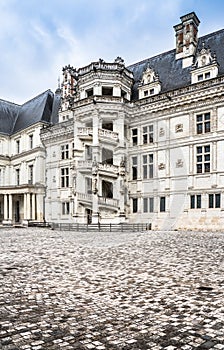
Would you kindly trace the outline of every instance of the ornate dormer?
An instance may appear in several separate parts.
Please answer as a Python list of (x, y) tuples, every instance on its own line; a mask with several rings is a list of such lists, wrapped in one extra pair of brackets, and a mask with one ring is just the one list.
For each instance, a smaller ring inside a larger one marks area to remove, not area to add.
[(140, 99), (157, 94), (161, 91), (161, 82), (159, 81), (159, 77), (157, 73), (148, 65), (143, 73), (142, 78), (140, 82), (138, 87), (139, 95), (139, 99)]
[(192, 83), (196, 83), (205, 80), (217, 77), (218, 73), (218, 64), (217, 60), (216, 55), (214, 52), (213, 56), (209, 47), (205, 48), (205, 43), (203, 42), (202, 44), (202, 48), (197, 52), (196, 56), (195, 61), (192, 65), (191, 76), (191, 81)]
[(198, 40), (198, 27), (200, 23), (199, 19), (198, 18), (194, 12), (192, 12), (188, 14), (181, 17), (180, 16), (181, 22), (181, 23), (175, 26), (174, 27), (176, 34), (176, 59), (182, 59), (182, 64), (183, 68), (191, 66), (196, 49)]

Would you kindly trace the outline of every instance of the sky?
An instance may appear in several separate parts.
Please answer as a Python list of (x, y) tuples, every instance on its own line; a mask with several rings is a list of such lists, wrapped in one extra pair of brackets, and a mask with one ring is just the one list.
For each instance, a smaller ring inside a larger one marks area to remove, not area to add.
[(201, 22), (199, 28), (199, 36), (224, 28), (224, 0), (218, 0), (0, 0), (0, 75), (1, 79), (0, 90), (0, 98), (16, 103), (21, 104), (48, 89), (55, 91), (61, 78), (62, 68), (69, 64), (75, 68), (82, 67), (101, 58), (108, 62), (113, 62), (117, 56), (121, 56), (127, 66), (147, 58), (175, 48), (175, 35), (173, 26), (180, 23), (180, 17), (194, 10)]

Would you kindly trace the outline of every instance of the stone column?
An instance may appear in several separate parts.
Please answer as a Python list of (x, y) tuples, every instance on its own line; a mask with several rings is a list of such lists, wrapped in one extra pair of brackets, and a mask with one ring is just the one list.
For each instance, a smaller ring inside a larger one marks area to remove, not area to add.
[(33, 193), (32, 196), (32, 214), (31, 219), (34, 220), (36, 219), (36, 194)]
[(26, 220), (27, 218), (27, 195), (28, 194), (24, 193), (24, 215), (23, 219)]
[(12, 221), (13, 217), (12, 208), (12, 196), (13, 195), (9, 194), (9, 211), (8, 215), (9, 217), (9, 221)]
[(4, 221), (7, 221), (8, 219), (8, 195), (6, 194), (4, 194)]
[(26, 207), (27, 211), (27, 215), (26, 213), (27, 220), (30, 220), (30, 210), (31, 212), (30, 203), (30, 193), (27, 193), (27, 209)]

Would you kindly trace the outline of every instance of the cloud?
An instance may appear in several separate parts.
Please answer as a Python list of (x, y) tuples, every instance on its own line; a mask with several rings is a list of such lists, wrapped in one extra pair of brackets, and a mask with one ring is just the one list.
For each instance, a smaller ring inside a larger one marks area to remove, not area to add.
[[(108, 61), (112, 61), (118, 56), (123, 56), (127, 65), (173, 48), (175, 43), (173, 26), (179, 22), (179, 17), (194, 10), (203, 21), (202, 30), (207, 33), (213, 29), (216, 30), (215, 23), (222, 24), (221, 10), (224, 6), (222, 0), (216, 0), (216, 6), (211, 5), (210, 0), (204, 0), (202, 5), (201, 0), (156, 0), (113, 0), (81, 0), (29, 0), (0, 0), (0, 18), (1, 22), (0, 41), (1, 54), (0, 59), (1, 74), (0, 97), (15, 101), (22, 102), (49, 88), (53, 90), (57, 87), (57, 80), (63, 66), (69, 64), (78, 68), (102, 57)], [(209, 30), (209, 26), (206, 22), (211, 24), (212, 29)]]

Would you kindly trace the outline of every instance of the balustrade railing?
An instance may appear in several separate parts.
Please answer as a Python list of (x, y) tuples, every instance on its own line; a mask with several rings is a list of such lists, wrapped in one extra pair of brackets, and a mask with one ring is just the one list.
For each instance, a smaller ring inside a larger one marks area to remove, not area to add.
[(104, 205), (112, 206), (118, 208), (118, 203), (120, 202), (116, 199), (103, 197), (99, 197), (99, 204)]
[(78, 200), (82, 200), (90, 202), (92, 201), (92, 194), (82, 193), (78, 192), (77, 194)]
[[(119, 133), (115, 132), (105, 129), (98, 129), (98, 134), (100, 138), (105, 138), (110, 139), (114, 141), (118, 141), (118, 134)], [(81, 137), (85, 136), (83, 137), (93, 136), (93, 128), (89, 127), (79, 127), (78, 130), (78, 136)]]

